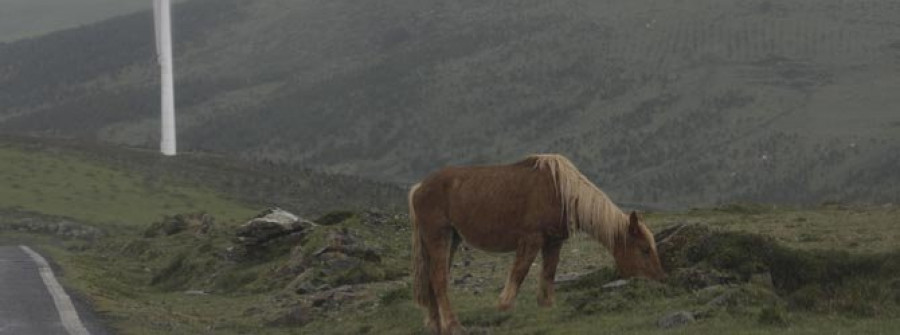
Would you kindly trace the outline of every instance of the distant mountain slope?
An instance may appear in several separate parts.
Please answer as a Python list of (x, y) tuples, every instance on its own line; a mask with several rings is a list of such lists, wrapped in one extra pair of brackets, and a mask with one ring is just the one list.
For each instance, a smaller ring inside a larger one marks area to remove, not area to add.
[[(617, 200), (675, 206), (739, 200), (775, 202), (861, 201), (900, 202), (900, 37), (900, 4), (891, 0), (840, 1), (836, 0), (690, 0), (677, 2), (560, 0), (546, 1), (382, 1), (196, 0), (176, 7), (176, 60), (180, 145), (188, 150), (209, 150), (298, 163), (331, 171), (409, 182), (445, 164), (509, 162), (531, 152), (561, 152), (571, 157), (579, 167)], [(155, 147), (158, 140), (157, 81), (149, 13), (141, 13), (0, 48), (0, 131), (95, 138), (122, 144)]]
[(23, 38), (33, 37), (59, 30), (95, 23), (119, 15), (132, 13), (152, 8), (152, 0), (8, 0), (4, 0), (0, 14), (0, 42), (7, 42)]

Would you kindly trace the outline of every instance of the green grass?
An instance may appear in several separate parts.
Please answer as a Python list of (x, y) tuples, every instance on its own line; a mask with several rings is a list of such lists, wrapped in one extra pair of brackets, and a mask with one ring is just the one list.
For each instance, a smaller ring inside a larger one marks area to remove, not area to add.
[(900, 241), (900, 227), (897, 223), (900, 210), (897, 206), (888, 206), (880, 208), (869, 206), (848, 206), (828, 205), (811, 208), (798, 208), (771, 206), (756, 206), (736, 205), (729, 208), (706, 210), (694, 210), (681, 213), (667, 213), (663, 215), (650, 215), (650, 224), (654, 227), (666, 227), (680, 222), (695, 223), (706, 223), (714, 227), (732, 231), (739, 231), (770, 236), (779, 242), (791, 247), (807, 250), (824, 249), (838, 249), (853, 252), (882, 252), (894, 250)]
[[(462, 323), (477, 333), (486, 332), (501, 334), (594, 334), (598, 333), (621, 334), (830, 334), (838, 332), (850, 334), (891, 334), (900, 323), (896, 318), (861, 318), (838, 315), (826, 315), (802, 312), (792, 312), (789, 325), (785, 327), (775, 326), (760, 322), (760, 316), (764, 314), (761, 308), (750, 309), (742, 314), (723, 313), (681, 328), (665, 330), (656, 328), (656, 320), (672, 311), (694, 306), (689, 297), (660, 297), (647, 300), (630, 309), (581, 315), (575, 312), (562, 301), (558, 301), (556, 307), (547, 310), (536, 306), (533, 290), (526, 290), (519, 295), (517, 308), (511, 312), (501, 312), (495, 309), (496, 294), (477, 296), (468, 293), (453, 292), (452, 302)], [(373, 334), (396, 334), (425, 333), (421, 325), (423, 317), (421, 311), (408, 301), (379, 309), (373, 312), (363, 313), (349, 311), (337, 322), (333, 319), (321, 320), (298, 330), (302, 333), (333, 334), (345, 334), (358, 333), (360, 329), (371, 328)]]
[[(260, 328), (276, 319), (287, 309), (300, 302), (292, 291), (291, 281), (295, 278), (280, 274), (294, 245), (284, 242), (266, 247), (268, 252), (243, 261), (230, 261), (223, 256), (232, 243), (236, 226), (217, 223), (208, 235), (196, 236), (189, 231), (163, 237), (146, 238), (133, 229), (121, 231), (93, 244), (77, 241), (47, 244), (46, 239), (36, 241), (42, 244), (42, 251), (49, 253), (66, 270), (62, 280), (69, 288), (84, 295), (118, 334), (164, 334), (215, 330), (215, 333), (291, 333), (292, 329), (275, 327)], [(398, 304), (405, 302), (402, 286), (396, 285), (396, 279), (404, 277), (409, 253), (405, 247), (406, 234), (399, 234), (398, 222), (391, 222), (385, 227), (362, 224), (358, 216), (353, 216), (333, 226), (321, 226), (300, 242), (304, 254), (309, 255), (330, 244), (331, 233), (347, 231), (382, 253), (397, 256), (387, 257), (376, 268), (361, 274), (383, 282), (371, 286), (372, 300)], [(329, 275), (317, 275), (328, 266), (311, 263), (310, 282), (338, 287), (344, 281), (359, 277), (360, 273), (335, 272)], [(188, 295), (185, 291), (200, 290), (211, 293), (207, 295)]]
[[(252, 262), (233, 264), (221, 260), (221, 252), (230, 246), (233, 229), (223, 224), (206, 238), (183, 233), (166, 237), (140, 238), (138, 231), (114, 236), (90, 246), (78, 241), (45, 245), (45, 249), (65, 268), (65, 284), (87, 295), (116, 331), (125, 334), (154, 334), (206, 332), (221, 334), (356, 334), (423, 334), (422, 313), (410, 300), (408, 277), (380, 277), (383, 281), (353, 286), (362, 296), (327, 310), (307, 309), (314, 321), (304, 326), (271, 326), (271, 322), (295, 306), (304, 306), (312, 296), (294, 293), (291, 279), (276, 275), (287, 260), (292, 246), (297, 246), (306, 255), (327, 244), (330, 232), (346, 230), (379, 250), (383, 268), (406, 272), (409, 261), (409, 232), (402, 218), (381, 226), (363, 222), (359, 214), (323, 216), (344, 218), (324, 227), (295, 244), (271, 247), (272, 253)], [(815, 334), (830, 333), (889, 334), (899, 326), (897, 306), (900, 296), (883, 298), (897, 301), (870, 301), (872, 285), (900, 285), (890, 278), (868, 281), (867, 277), (856, 277), (836, 285), (809, 288), (777, 295), (770, 288), (749, 282), (708, 291), (692, 291), (671, 283), (640, 282), (611, 294), (598, 287), (614, 278), (610, 256), (590, 240), (576, 236), (563, 249), (559, 275), (595, 272), (579, 284), (558, 289), (556, 306), (547, 310), (536, 305), (537, 266), (533, 267), (518, 298), (514, 312), (500, 312), (494, 307), (513, 255), (492, 254), (474, 250), (460, 250), (454, 262), (451, 281), (470, 276), (464, 283), (451, 286), (451, 301), (462, 323), (475, 333), (556, 334), (596, 333), (637, 334)], [(751, 210), (726, 209), (647, 214), (647, 220), (655, 231), (681, 222), (701, 222), (723, 232), (751, 233), (766, 236), (801, 255), (829, 255), (819, 250), (849, 251), (833, 264), (869, 259), (871, 253), (892, 253), (900, 239), (897, 228), (892, 228), (900, 213), (890, 208), (828, 208)], [(691, 325), (669, 330), (657, 329), (656, 320), (676, 310), (696, 311), (722, 292), (736, 292), (737, 298)], [(190, 289), (210, 290), (210, 295), (188, 295), (183, 292)], [(814, 237), (815, 243), (795, 238), (799, 231)], [(794, 227), (801, 216), (816, 225)], [(152, 285), (153, 278), (161, 273), (170, 278)], [(847, 248), (848, 242), (858, 242), (857, 247)], [(315, 280), (329, 281), (335, 278), (321, 277)], [(853, 231), (848, 237), (841, 231)]]
[(41, 151), (25, 151), (17, 148), (0, 146), (0, 206), (53, 215), (63, 216), (95, 224), (142, 225), (175, 213), (205, 211), (222, 220), (236, 220), (248, 218), (256, 212), (252, 207), (233, 201), (208, 189), (179, 186), (179, 181), (169, 178), (149, 177), (141, 174), (114, 169), (101, 164), (96, 164), (74, 155)]

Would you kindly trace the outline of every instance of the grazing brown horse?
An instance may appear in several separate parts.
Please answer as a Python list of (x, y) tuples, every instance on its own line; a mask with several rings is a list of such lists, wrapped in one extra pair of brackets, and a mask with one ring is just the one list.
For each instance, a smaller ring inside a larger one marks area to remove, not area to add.
[(665, 276), (658, 258), (653, 235), (636, 213), (625, 214), (600, 190), (575, 168), (569, 160), (559, 155), (534, 155), (511, 165), (467, 167), (449, 167), (436, 172), (411, 188), (409, 195), (410, 215), (413, 227), (414, 300), (427, 310), (426, 325), (436, 334), (455, 334), (463, 331), (453, 312), (447, 296), (449, 270), (453, 255), (462, 239), (473, 247), (492, 252), (516, 252), (516, 258), (500, 297), (499, 309), (506, 310), (512, 307), (519, 288), (538, 252), (542, 252), (543, 266), (538, 295), (539, 306), (552, 306), (554, 299), (553, 282), (562, 244), (575, 230), (587, 233), (608, 248), (614, 257), (618, 271), (624, 277), (642, 276), (660, 280)]

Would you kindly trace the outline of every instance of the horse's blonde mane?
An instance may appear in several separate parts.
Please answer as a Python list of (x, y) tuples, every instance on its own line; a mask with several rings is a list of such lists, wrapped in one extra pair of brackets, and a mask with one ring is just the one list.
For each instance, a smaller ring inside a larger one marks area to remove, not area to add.
[(546, 171), (551, 174), (560, 198), (570, 232), (581, 231), (596, 239), (610, 250), (614, 250), (617, 243), (627, 230), (628, 218), (608, 197), (608, 196), (583, 175), (567, 158), (556, 154), (542, 154), (529, 156), (533, 160), (535, 169)]

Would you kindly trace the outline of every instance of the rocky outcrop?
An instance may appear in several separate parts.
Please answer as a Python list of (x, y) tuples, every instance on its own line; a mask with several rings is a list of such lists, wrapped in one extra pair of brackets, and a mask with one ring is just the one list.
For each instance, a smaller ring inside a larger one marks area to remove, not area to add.
[(233, 238), (234, 245), (226, 249), (226, 258), (237, 262), (269, 256), (269, 249), (273, 246), (286, 246), (284, 250), (290, 250), (290, 245), (298, 244), (317, 225), (294, 214), (278, 208), (273, 208), (267, 210), (238, 227)]
[(762, 236), (742, 233), (716, 231), (703, 224), (680, 224), (664, 230), (656, 235), (658, 252), (663, 267), (669, 275), (669, 282), (693, 290), (705, 288), (710, 286), (750, 281), (753, 277), (767, 277), (773, 255), (777, 247), (776, 242)]
[[(278, 271), (284, 274), (297, 276), (290, 285), (297, 294), (305, 294), (324, 290), (344, 285), (357, 284), (384, 280), (398, 275), (385, 269), (382, 265), (381, 250), (366, 243), (347, 228), (341, 228), (320, 233), (324, 239), (317, 241), (320, 245), (312, 248), (301, 246), (295, 247), (290, 260)], [(302, 252), (307, 249), (307, 253)]]
[(704, 224), (678, 224), (656, 233), (657, 248), (661, 263), (664, 269), (669, 272), (675, 269), (687, 267), (693, 264), (688, 255), (690, 248), (711, 234), (710, 228)]
[(317, 224), (301, 218), (291, 213), (281, 209), (274, 208), (266, 211), (240, 226), (237, 231), (235, 241), (239, 244), (246, 246), (257, 246), (262, 245), (279, 238), (294, 234), (301, 233)]

